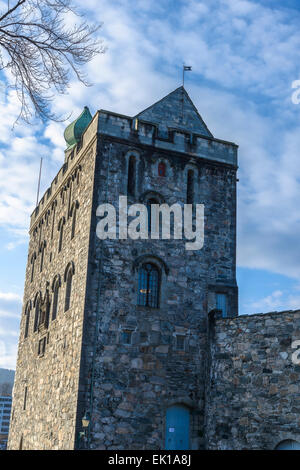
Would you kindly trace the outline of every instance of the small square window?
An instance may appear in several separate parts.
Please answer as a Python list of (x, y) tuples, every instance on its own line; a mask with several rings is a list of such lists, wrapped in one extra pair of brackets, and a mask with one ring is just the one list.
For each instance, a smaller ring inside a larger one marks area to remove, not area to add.
[(121, 342), (124, 344), (131, 344), (132, 332), (131, 330), (124, 330), (123, 332), (122, 330), (121, 338)]
[(42, 338), (39, 342), (38, 349), (38, 354), (39, 356), (43, 356), (45, 352), (46, 344), (46, 337)]
[(140, 332), (140, 342), (143, 343), (147, 342), (148, 338), (148, 336), (146, 332)]
[(175, 342), (176, 351), (177, 350), (185, 350), (185, 336), (183, 335), (176, 335)]

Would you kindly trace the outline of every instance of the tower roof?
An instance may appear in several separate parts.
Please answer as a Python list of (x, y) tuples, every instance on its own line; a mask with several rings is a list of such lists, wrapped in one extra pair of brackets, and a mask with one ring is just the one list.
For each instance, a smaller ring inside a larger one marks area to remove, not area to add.
[(83, 133), (91, 121), (92, 120), (92, 116), (87, 106), (85, 106), (83, 111), (78, 118), (73, 121), (72, 123), (68, 125), (64, 132), (64, 137), (68, 146), (66, 150), (69, 150), (77, 144), (80, 140)]
[(206, 136), (213, 137), (192, 101), (183, 86), (181, 86), (134, 117), (139, 119), (152, 122), (165, 129), (172, 128), (180, 129), (201, 134)]

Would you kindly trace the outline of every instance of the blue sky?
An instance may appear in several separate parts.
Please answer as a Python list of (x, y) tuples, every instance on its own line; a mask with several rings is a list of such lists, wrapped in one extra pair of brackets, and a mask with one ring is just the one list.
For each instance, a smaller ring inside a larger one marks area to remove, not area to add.
[[(157, 2), (150, 0), (86, 0), (84, 4), (85, 12), (91, 20), (104, 22), (100, 34), (107, 48), (106, 53), (95, 58), (85, 70), (93, 86), (86, 88), (72, 78), (67, 95), (54, 97), (53, 110), (66, 116), (72, 111), (71, 121), (81, 112), (84, 105), (88, 105), (92, 113), (101, 108), (129, 115), (135, 115), (180, 85), (182, 62), (192, 66), (193, 71), (186, 75), (186, 88), (209, 128), (215, 137), (239, 143), (238, 223), (238, 280), (240, 291), (240, 314), (300, 308), (300, 255), (299, 244), (300, 222), (300, 106), (292, 103), (292, 81), (300, 79), (300, 6), (298, 1), (219, 0), (207, 2), (196, 0), (161, 0)], [(29, 216), (34, 208), (40, 156), (44, 159), (42, 179), (42, 193), (48, 186), (63, 162), (65, 145), (62, 132), (68, 123), (44, 123), (34, 120), (31, 126), (21, 124), (11, 129), (18, 114), (18, 102), (13, 92), (2, 86), (0, 90), (0, 361), (0, 367), (14, 368), (15, 364), (27, 253)], [(5, 79), (7, 84), (11, 78), (6, 72)], [(80, 11), (82, 2), (75, 0)], [(7, 3), (0, 0), (0, 9)], [(70, 16), (67, 21), (71, 23), (75, 20)]]

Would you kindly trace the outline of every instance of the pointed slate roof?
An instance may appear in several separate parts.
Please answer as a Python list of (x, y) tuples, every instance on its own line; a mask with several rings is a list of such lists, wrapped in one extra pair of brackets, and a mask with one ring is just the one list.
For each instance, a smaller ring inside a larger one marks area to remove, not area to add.
[(175, 128), (201, 134), (206, 136), (213, 137), (183, 86), (181, 86), (137, 115), (135, 118), (156, 123), (161, 129)]

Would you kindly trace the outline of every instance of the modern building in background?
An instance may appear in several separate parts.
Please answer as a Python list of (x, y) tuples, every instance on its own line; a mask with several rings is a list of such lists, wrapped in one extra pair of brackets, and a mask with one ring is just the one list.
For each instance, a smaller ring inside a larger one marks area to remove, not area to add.
[(8, 440), (9, 428), (10, 416), (11, 412), (12, 398), (11, 396), (0, 396), (0, 449), (2, 450), (6, 449), (7, 441)]
[[(180, 87), (136, 116), (130, 117), (102, 110), (92, 116), (87, 108), (65, 131), (66, 147), (64, 164), (32, 214), (28, 258), (8, 448), (13, 449), (71, 449), (84, 447), (91, 449), (267, 449), (296, 447), (300, 441), (299, 422), (300, 367), (292, 361), (292, 341), (300, 340), (300, 311), (239, 317), (236, 278), (236, 221), (237, 145), (213, 137), (184, 88)], [(149, 208), (154, 204), (204, 204), (204, 247), (200, 250), (186, 250), (186, 240), (131, 239), (124, 236), (102, 240), (96, 236), (98, 206), (107, 202), (118, 209), (120, 196), (127, 196), (129, 205), (141, 203)]]

